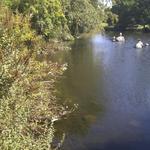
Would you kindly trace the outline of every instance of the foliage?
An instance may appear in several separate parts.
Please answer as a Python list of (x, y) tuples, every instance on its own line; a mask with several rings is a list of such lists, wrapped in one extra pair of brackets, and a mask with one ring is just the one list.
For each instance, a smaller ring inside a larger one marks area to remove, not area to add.
[(67, 6), (65, 9), (65, 15), (67, 19), (68, 26), (72, 34), (73, 35), (77, 35), (81, 33), (88, 32), (94, 29), (101, 30), (102, 30), (102, 23), (104, 22), (105, 18), (105, 16), (103, 8), (99, 8), (97, 4), (97, 8), (96, 5), (96, 4), (89, 0), (80, 0), (72, 1), (74, 0), (69, 0), (68, 3), (68, 5), (64, 4), (64, 7)]
[(43, 37), (47, 39), (52, 38), (57, 38), (62, 36), (63, 35), (64, 27), (66, 20), (64, 15), (62, 11), (60, 0), (33, 0), (35, 1), (27, 0), (17, 0), (16, 2), (12, 3), (11, 7), (15, 12), (16, 10), (23, 14), (28, 14), (31, 16), (31, 20), (32, 26), (37, 32), (39, 34), (43, 35)]
[(48, 39), (53, 38), (72, 39), (71, 35), (75, 36), (76, 35), (81, 33), (88, 32), (94, 29), (102, 30), (103, 28), (103, 22), (106, 22), (106, 16), (104, 10), (104, 5), (100, 5), (97, 0), (75, 0), (77, 1), (71, 0), (35, 0), (34, 1), (28, 0), (16, 0), (12, 2), (9, 0), (2, 0), (6, 2), (13, 11), (18, 11), (23, 14), (29, 14), (31, 18), (32, 27), (38, 32), (36, 33), (43, 35), (44, 38)]
[(25, 149), (32, 149), (39, 150), (51, 149), (50, 142), (51, 144), (54, 134), (53, 121), (56, 120), (67, 112), (62, 105), (58, 105), (56, 100), (54, 84), (56, 80), (63, 72), (67, 66), (49, 61), (40, 62), (36, 60), (36, 53), (42, 49), (43, 38), (37, 35), (37, 33), (46, 39), (56, 38), (66, 40), (81, 33), (88, 32), (94, 29), (103, 29), (102, 23), (106, 21), (105, 17), (106, 17), (102, 4), (99, 8), (96, 1), (94, 3), (90, 0), (62, 0), (64, 1), (56, 0), (12, 0), (1, 0), (0, 5), (0, 113), (0, 149), (12, 149), (16, 150)]
[(134, 26), (139, 24), (144, 26), (149, 25), (150, 25), (150, 5), (149, 0), (126, 0), (122, 1), (120, 0), (116, 0), (115, 3), (115, 4), (112, 8), (112, 12), (118, 15), (119, 19), (119, 21), (117, 25), (120, 28), (124, 29), (128, 27), (134, 27)]
[(115, 26), (118, 22), (118, 16), (116, 14), (112, 13), (111, 9), (109, 8), (108, 8), (105, 10), (107, 21), (108, 26), (106, 27), (111, 27)]
[(144, 0), (142, 1), (138, 0), (136, 4), (136, 14), (137, 14), (136, 18), (136, 22), (142, 25), (150, 25), (150, 4), (149, 0)]
[(6, 150), (9, 149), (17, 150), (24, 149), (39, 149), (41, 150), (50, 149), (50, 143), (52, 142), (54, 130), (52, 121), (54, 117), (59, 117), (60, 112), (64, 110), (62, 106), (60, 106), (56, 103), (56, 99), (54, 95), (54, 83), (56, 79), (59, 75), (63, 73), (63, 66), (57, 63), (45, 62), (40, 62), (36, 61), (35, 56), (39, 46), (39, 41), (41, 40), (30, 27), (29, 19), (27, 16), (23, 16), (19, 14), (14, 14), (5, 7), (0, 5), (0, 14), (4, 14), (0, 16), (1, 23), (0, 24), (0, 113), (0, 149)]

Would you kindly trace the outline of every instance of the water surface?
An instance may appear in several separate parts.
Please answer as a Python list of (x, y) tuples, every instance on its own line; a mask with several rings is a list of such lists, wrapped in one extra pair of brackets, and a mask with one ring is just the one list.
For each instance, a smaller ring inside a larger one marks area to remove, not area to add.
[(91, 37), (76, 41), (71, 51), (62, 53), (61, 60), (68, 62), (69, 66), (67, 71), (64, 74), (61, 80), (58, 84), (59, 90), (61, 91), (59, 96), (61, 100), (67, 104), (79, 104), (79, 108), (67, 119), (62, 120), (56, 124), (56, 128), (61, 128), (57, 131), (59, 136), (62, 132), (66, 134), (66, 138), (61, 150), (148, 150), (150, 146), (150, 47), (139, 49), (135, 49), (134, 46), (139, 37), (146, 42), (150, 42), (150, 34), (126, 34), (126, 43), (114, 43), (110, 41), (111, 36), (107, 35), (96, 35)]

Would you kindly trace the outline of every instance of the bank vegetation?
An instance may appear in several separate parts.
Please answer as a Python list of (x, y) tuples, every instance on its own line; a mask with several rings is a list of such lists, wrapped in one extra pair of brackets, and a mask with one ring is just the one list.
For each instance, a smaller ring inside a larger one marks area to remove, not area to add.
[(55, 130), (53, 126), (54, 122), (72, 111), (64, 105), (59, 103), (55, 95), (56, 91), (55, 84), (57, 80), (63, 73), (68, 65), (50, 61), (37, 61), (37, 53), (51, 53), (56, 50), (59, 50), (59, 43), (63, 41), (74, 40), (77, 35), (94, 30), (102, 31), (106, 22), (106, 14), (102, 4), (99, 6), (97, 1), (87, 0), (42, 0), (1, 0), (0, 5), (0, 149), (5, 150), (28, 150), (32, 149), (37, 150), (47, 150), (52, 149), (51, 144), (53, 140)]

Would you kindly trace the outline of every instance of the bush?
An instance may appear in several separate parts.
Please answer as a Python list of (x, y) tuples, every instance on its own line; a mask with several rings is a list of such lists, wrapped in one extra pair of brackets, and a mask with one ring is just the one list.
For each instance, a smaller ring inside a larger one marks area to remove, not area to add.
[(1, 22), (0, 27), (0, 113), (0, 149), (6, 150), (9, 149), (17, 150), (24, 149), (31, 149), (40, 150), (51, 149), (50, 144), (52, 141), (54, 134), (53, 121), (52, 123), (53, 118), (59, 117), (59, 113), (64, 110), (62, 106), (60, 106), (56, 103), (56, 99), (54, 95), (54, 83), (56, 79), (59, 75), (63, 73), (63, 67), (57, 63), (53, 63), (39, 62), (35, 60), (36, 52), (39, 46), (38, 44), (40, 39), (30, 27), (29, 18), (25, 16), (18, 14), (12, 14), (5, 6), (0, 6), (0, 14), (4, 14), (0, 18)]

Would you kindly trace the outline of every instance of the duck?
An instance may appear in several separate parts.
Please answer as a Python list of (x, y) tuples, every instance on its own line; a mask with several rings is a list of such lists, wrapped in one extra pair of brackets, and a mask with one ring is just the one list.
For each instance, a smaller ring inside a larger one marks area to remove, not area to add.
[(118, 37), (117, 36), (116, 41), (120, 42), (124, 42), (125, 40), (125, 39), (122, 33), (120, 33)]
[(145, 46), (149, 46), (149, 43), (145, 43)]
[(134, 46), (139, 49), (140, 49), (144, 47), (144, 45), (142, 41), (140, 40), (138, 40), (138, 43)]

